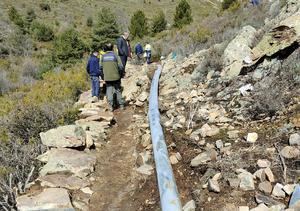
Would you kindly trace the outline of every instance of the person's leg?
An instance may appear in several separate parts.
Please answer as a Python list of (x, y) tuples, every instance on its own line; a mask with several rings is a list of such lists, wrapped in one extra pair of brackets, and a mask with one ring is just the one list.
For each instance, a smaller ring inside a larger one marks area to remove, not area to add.
[(106, 83), (106, 95), (109, 106), (111, 111), (113, 110), (113, 100), (114, 88), (112, 84), (107, 82)]
[(99, 77), (94, 77), (94, 82), (95, 80), (94, 84), (95, 83), (94, 87), (95, 85), (95, 95), (98, 99), (99, 98), (100, 92), (100, 84)]
[(90, 77), (91, 81), (92, 92), (92, 96), (93, 98), (96, 94), (95, 93), (96, 88), (95, 85), (94, 76), (92, 76)]
[(124, 68), (125, 69), (127, 61), (127, 57), (125, 56), (120, 56), (121, 61)]
[(114, 89), (115, 87), (115, 92), (117, 96), (117, 97), (118, 105), (119, 103), (121, 109), (125, 108), (124, 107), (124, 101), (122, 97), (122, 93), (121, 80), (117, 80), (119, 81), (115, 82)]

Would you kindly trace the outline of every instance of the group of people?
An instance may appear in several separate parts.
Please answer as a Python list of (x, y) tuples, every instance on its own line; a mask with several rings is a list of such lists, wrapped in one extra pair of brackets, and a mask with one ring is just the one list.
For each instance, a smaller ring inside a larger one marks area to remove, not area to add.
[[(120, 107), (120, 109), (124, 109), (124, 101), (122, 97), (121, 88), (121, 80), (126, 74), (125, 68), (127, 63), (128, 57), (131, 57), (131, 50), (129, 40), (129, 33), (125, 32), (122, 36), (117, 39), (117, 54), (114, 50), (114, 43), (109, 43), (105, 44), (104, 48), (100, 56), (99, 49), (94, 49), (88, 61), (86, 69), (91, 79), (92, 89), (92, 96), (93, 102), (97, 101), (100, 95), (100, 78), (103, 80), (106, 87), (106, 95), (109, 106), (109, 110), (113, 111), (116, 106), (114, 103), (114, 98), (115, 94), (117, 103)], [(141, 59), (141, 55), (146, 54), (147, 61), (148, 65), (151, 61), (151, 48), (150, 44), (147, 44), (144, 51), (140, 43), (138, 43), (135, 48), (135, 52), (137, 56), (138, 60)]]
[(138, 44), (135, 47), (135, 53), (137, 57), (138, 62), (140, 63), (143, 57), (147, 58), (146, 59), (147, 64), (150, 64), (151, 62), (151, 46), (148, 42), (145, 47), (145, 52), (141, 44), (140, 43), (136, 43)]

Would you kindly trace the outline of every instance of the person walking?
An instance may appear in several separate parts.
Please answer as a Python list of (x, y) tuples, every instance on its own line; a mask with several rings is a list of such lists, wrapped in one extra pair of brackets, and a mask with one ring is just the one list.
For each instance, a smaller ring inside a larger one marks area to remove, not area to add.
[(94, 102), (98, 101), (99, 96), (100, 92), (100, 83), (99, 79), (100, 75), (100, 68), (99, 63), (98, 52), (97, 50), (93, 50), (93, 52), (90, 57), (87, 64), (86, 69), (91, 79), (92, 95), (92, 102)]
[(129, 33), (128, 32), (124, 32), (124, 34), (120, 37), (117, 40), (117, 44), (118, 54), (121, 60), (122, 64), (124, 68), (124, 72), (125, 74), (125, 69), (127, 62), (128, 57), (130, 56), (130, 52), (128, 44)]
[(122, 63), (120, 59), (113, 51), (113, 44), (109, 43), (105, 45), (105, 52), (106, 52), (102, 57), (100, 64), (101, 76), (104, 80), (106, 85), (106, 94), (109, 106), (109, 111), (113, 111), (115, 107), (114, 102), (114, 96), (116, 93), (117, 101), (117, 102), (122, 110), (124, 109), (124, 103), (121, 92), (121, 78), (124, 77), (124, 68)]
[(146, 58), (147, 64), (150, 64), (151, 62), (151, 46), (148, 42), (145, 47)]
[(135, 47), (135, 53), (137, 57), (138, 62), (139, 64), (142, 58), (143, 52), (144, 51), (142, 45), (138, 42)]

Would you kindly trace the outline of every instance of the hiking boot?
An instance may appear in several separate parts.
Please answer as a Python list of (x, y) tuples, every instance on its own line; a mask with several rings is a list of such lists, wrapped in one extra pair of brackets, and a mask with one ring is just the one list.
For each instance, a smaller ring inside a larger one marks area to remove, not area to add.
[(108, 110), (111, 112), (115, 111), (114, 110), (113, 106), (109, 106)]
[(98, 97), (97, 96), (93, 96), (91, 102), (91, 103), (95, 103), (98, 102)]

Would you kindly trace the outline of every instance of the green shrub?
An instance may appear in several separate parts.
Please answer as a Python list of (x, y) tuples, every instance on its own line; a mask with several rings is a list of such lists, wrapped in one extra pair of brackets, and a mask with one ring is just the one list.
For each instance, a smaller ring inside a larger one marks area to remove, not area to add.
[(34, 19), (35, 20), (36, 19), (36, 15), (34, 10), (31, 8), (27, 10), (26, 18), (26, 22), (28, 23), (32, 23)]
[(93, 25), (93, 18), (92, 17), (88, 17), (86, 23), (86, 24), (88, 27), (92, 27)]
[(167, 25), (167, 21), (166, 21), (164, 12), (162, 10), (158, 12), (158, 14), (154, 17), (152, 25), (152, 31), (153, 33), (157, 33), (161, 32), (165, 30)]
[(175, 14), (174, 19), (174, 27), (179, 28), (183, 27), (183, 26), (191, 23), (192, 21), (192, 12), (191, 8), (189, 4), (186, 0), (181, 0), (179, 4), (177, 5)]
[(79, 34), (72, 28), (65, 31), (57, 37), (55, 38), (54, 42), (54, 46), (51, 57), (52, 60), (55, 65), (62, 65), (63, 67), (67, 67), (77, 62), (82, 58), (85, 50), (85, 47), (83, 42), (79, 36)]
[(52, 29), (48, 26), (42, 23), (36, 21), (32, 23), (31, 29), (32, 33), (35, 39), (39, 41), (43, 41), (45, 42), (53, 40), (54, 36), (54, 33)]
[(26, 31), (26, 26), (25, 22), (22, 17), (18, 12), (15, 7), (10, 7), (8, 11), (8, 16), (11, 22), (12, 22), (19, 27), (22, 31), (24, 34)]
[(41, 10), (46, 11), (51, 11), (51, 8), (49, 4), (47, 3), (40, 3), (40, 5), (39, 5)]
[(92, 47), (96, 49), (100, 49), (104, 47), (105, 44), (109, 42), (114, 44), (116, 39), (119, 35), (119, 31), (118, 26), (115, 15), (113, 14), (109, 8), (102, 8), (102, 9), (98, 14), (97, 20), (95, 24), (93, 29), (92, 42)]
[(222, 3), (222, 9), (224, 10), (228, 9), (234, 4), (238, 3), (238, 0), (223, 0)]
[(147, 20), (145, 15), (143, 11), (139, 10), (135, 12), (131, 18), (130, 26), (129, 28), (130, 32), (133, 37), (134, 38), (139, 37), (137, 38), (142, 38), (147, 34), (148, 30)]
[(208, 28), (201, 26), (200, 29), (199, 27), (195, 33), (191, 33), (190, 36), (194, 42), (203, 43), (207, 42), (207, 40), (211, 37), (212, 33)]

